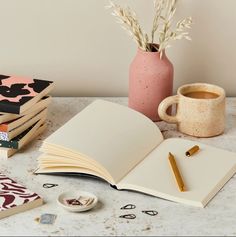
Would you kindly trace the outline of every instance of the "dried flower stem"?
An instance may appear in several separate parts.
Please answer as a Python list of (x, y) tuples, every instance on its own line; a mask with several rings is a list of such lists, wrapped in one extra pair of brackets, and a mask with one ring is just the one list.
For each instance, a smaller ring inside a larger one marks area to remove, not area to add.
[(161, 17), (161, 13), (163, 8), (164, 2), (164, 0), (154, 0), (155, 15), (154, 16), (153, 25), (151, 35), (152, 43), (154, 43), (154, 40), (155, 34), (159, 26), (160, 19)]
[(118, 23), (120, 23), (123, 27), (124, 29), (128, 31), (128, 32), (133, 38), (136, 42), (140, 48), (146, 51), (150, 51), (149, 39), (147, 34), (143, 32), (139, 23), (136, 15), (129, 7), (125, 8), (123, 8), (120, 6), (111, 2), (110, 3), (109, 8), (112, 8), (113, 11), (112, 14), (114, 16), (118, 19)]
[[(124, 8), (110, 1), (110, 5), (107, 7), (112, 9), (112, 15), (114, 15), (122, 26), (132, 37), (136, 42), (141, 49), (145, 51), (152, 51), (154, 47), (154, 49), (160, 53), (161, 58), (164, 50), (170, 47), (170, 41), (183, 39), (191, 40), (189, 33), (185, 30), (191, 28), (192, 21), (191, 17), (186, 18), (177, 22), (175, 29), (172, 29), (174, 14), (175, 16), (177, 1), (179, 0), (154, 0), (154, 6), (155, 12), (154, 16), (152, 29), (151, 34), (151, 43), (147, 34), (143, 32), (136, 15), (129, 7)], [(155, 35), (157, 32), (159, 35), (159, 42), (154, 45)]]

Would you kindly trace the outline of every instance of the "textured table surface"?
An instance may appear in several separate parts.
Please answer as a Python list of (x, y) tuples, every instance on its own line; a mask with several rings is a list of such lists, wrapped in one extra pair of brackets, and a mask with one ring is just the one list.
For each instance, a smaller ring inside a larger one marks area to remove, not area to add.
[[(49, 128), (39, 137), (10, 159), (6, 161), (0, 161), (0, 171), (2, 172), (41, 195), (45, 199), (45, 204), (41, 207), (0, 220), (0, 235), (35, 235), (39, 236), (80, 235), (186, 235), (236, 235), (236, 177), (232, 178), (204, 209), (201, 208), (191, 207), (138, 193), (125, 191), (117, 191), (113, 189), (106, 183), (102, 181), (90, 178), (82, 177), (73, 177), (41, 175), (33, 175), (33, 171), (36, 167), (37, 162), (36, 159), (40, 153), (38, 150), (44, 138), (56, 130), (85, 107), (96, 98), (53, 98), (53, 102), (50, 106), (47, 123)], [(82, 190), (92, 192), (99, 197), (99, 202), (95, 209), (85, 213), (68, 213), (56, 204), (56, 197), (62, 192), (70, 190)], [(236, 98), (227, 98), (227, 126), (224, 134), (217, 137), (205, 139), (197, 139), (201, 142), (231, 151), (236, 152)], [(186, 136), (176, 131), (175, 125), (169, 125), (161, 121), (158, 125), (162, 132), (165, 138), (174, 137), (183, 137), (193, 140), (196, 138)], [(57, 219), (53, 225), (46, 226), (38, 224), (34, 219), (45, 213), (49, 213), (57, 215)], [(119, 218), (119, 215), (134, 213), (138, 217), (133, 220), (127, 220)], [(136, 209), (129, 211), (120, 210), (119, 208), (129, 203), (136, 204)], [(127, 105), (127, 98), (103, 98), (121, 104)], [(151, 210), (156, 210), (160, 213), (154, 217), (143, 214), (141, 210)], [(50, 189), (45, 189), (41, 186), (45, 183), (56, 183), (60, 186)]]

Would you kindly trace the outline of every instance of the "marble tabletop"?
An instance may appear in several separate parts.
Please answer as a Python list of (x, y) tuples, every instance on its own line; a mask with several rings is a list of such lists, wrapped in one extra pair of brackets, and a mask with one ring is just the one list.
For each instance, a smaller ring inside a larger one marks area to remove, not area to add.
[[(7, 175), (41, 195), (46, 203), (43, 206), (0, 220), (0, 235), (49, 236), (83, 236), (87, 235), (92, 236), (136, 235), (140, 236), (175, 235), (194, 235), (203, 236), (236, 235), (236, 176), (232, 178), (204, 209), (200, 208), (192, 207), (164, 200), (135, 192), (119, 191), (112, 189), (107, 183), (93, 178), (74, 176), (74, 177), (43, 175), (34, 175), (33, 172), (37, 165), (36, 160), (40, 153), (38, 150), (43, 140), (60, 127), (71, 118), (97, 98), (69, 98), (54, 98), (50, 106), (47, 123), (47, 130), (41, 135), (8, 160), (0, 160), (0, 171)], [(99, 203), (93, 210), (83, 213), (69, 213), (56, 204), (56, 197), (62, 192), (71, 190), (82, 190), (94, 193), (99, 199)], [(236, 152), (236, 98), (227, 98), (227, 126), (224, 134), (217, 137), (205, 139), (197, 139), (201, 142), (231, 151)], [(159, 121), (158, 125), (162, 132), (165, 138), (174, 137), (184, 137), (188, 139), (195, 140), (196, 138), (186, 136), (176, 131), (176, 126), (164, 123)], [(48, 213), (57, 215), (56, 222), (52, 225), (42, 225), (34, 220), (43, 213)], [(104, 98), (104, 99), (122, 104), (127, 105), (127, 98)], [(122, 219), (118, 216), (125, 214), (134, 213), (137, 219), (131, 220)], [(128, 211), (119, 209), (129, 203), (136, 204), (136, 209)], [(141, 210), (155, 210), (159, 213), (156, 217), (145, 215)], [(50, 189), (46, 189), (41, 186), (45, 183), (55, 183), (59, 186)]]

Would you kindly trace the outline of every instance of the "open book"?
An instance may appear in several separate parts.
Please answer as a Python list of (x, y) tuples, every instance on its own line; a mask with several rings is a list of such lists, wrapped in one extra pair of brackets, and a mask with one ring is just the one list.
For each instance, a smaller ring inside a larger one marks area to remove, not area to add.
[[(234, 153), (195, 142), (177, 138), (168, 139), (164, 140), (159, 128), (153, 122), (143, 115), (127, 107), (102, 100), (96, 100), (55, 132), (44, 141), (41, 150), (43, 153), (38, 159), (38, 169), (35, 173), (78, 173), (87, 174), (99, 177), (121, 190), (132, 190), (148, 194), (165, 199), (196, 206), (204, 207), (233, 175), (236, 171), (236, 154)], [(178, 188), (168, 161), (168, 156), (169, 152), (175, 155), (176, 160), (186, 186), (187, 192), (180, 192)], [(199, 145), (200, 151), (191, 158), (185, 157), (185, 152), (195, 145)]]

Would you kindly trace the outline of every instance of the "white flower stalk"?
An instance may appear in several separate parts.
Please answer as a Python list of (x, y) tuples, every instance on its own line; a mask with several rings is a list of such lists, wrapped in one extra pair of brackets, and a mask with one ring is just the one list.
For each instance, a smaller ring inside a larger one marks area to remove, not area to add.
[(154, 43), (155, 34), (159, 27), (161, 17), (161, 13), (163, 9), (164, 4), (164, 0), (154, 0), (154, 5), (155, 13), (154, 17), (152, 30), (151, 35), (152, 43)]
[(122, 26), (122, 28), (126, 30), (136, 42), (141, 49), (145, 51), (150, 51), (149, 39), (147, 34), (143, 32), (139, 23), (137, 19), (137, 17), (134, 11), (132, 11), (129, 7), (123, 8), (120, 6), (116, 4), (111, 1), (109, 6), (107, 7), (112, 9), (112, 15), (116, 17), (118, 21)]
[[(154, 8), (155, 12), (153, 22), (151, 34), (151, 43), (149, 40), (149, 36), (142, 29), (139, 23), (135, 12), (128, 7), (124, 8), (118, 5), (111, 1), (108, 8), (112, 9), (112, 15), (115, 16), (118, 21), (127, 32), (128, 32), (138, 45), (139, 48), (145, 51), (149, 51), (151, 52), (155, 51), (160, 53), (160, 57), (162, 58), (164, 50), (170, 47), (170, 42), (176, 40), (184, 39), (191, 40), (191, 39), (187, 30), (191, 28), (193, 18), (189, 17), (182, 20), (178, 21), (174, 29), (172, 27), (177, 4), (177, 0), (154, 0)], [(155, 43), (155, 35), (158, 34), (159, 41)]]

